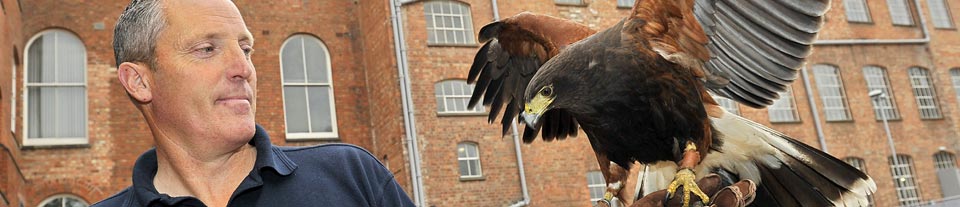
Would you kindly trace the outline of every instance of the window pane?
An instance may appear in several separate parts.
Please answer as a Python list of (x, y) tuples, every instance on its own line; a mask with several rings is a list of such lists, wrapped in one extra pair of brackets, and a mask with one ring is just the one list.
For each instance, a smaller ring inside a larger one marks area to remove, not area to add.
[(81, 41), (74, 35), (64, 32), (54, 32), (56, 39), (56, 55), (55, 59), (56, 65), (56, 79), (58, 83), (84, 83), (85, 75), (84, 76), (85, 60), (85, 49)]
[(779, 94), (780, 98), (774, 101), (772, 105), (768, 107), (769, 118), (771, 122), (788, 122), (799, 121), (799, 117), (795, 105), (792, 92), (792, 89), (788, 87), (786, 91)]
[(870, 22), (869, 10), (864, 0), (844, 0), (844, 4), (847, 18), (848, 21), (853, 22)]
[(896, 107), (895, 100), (889, 86), (889, 81), (886, 75), (886, 71), (884, 69), (874, 66), (865, 66), (863, 69), (868, 91), (879, 90), (886, 94), (886, 97), (870, 101), (873, 105), (875, 116), (877, 120), (881, 120), (885, 117), (887, 119), (899, 119), (899, 113)]
[(820, 64), (812, 66), (817, 87), (817, 91), (820, 93), (821, 99), (824, 105), (824, 111), (827, 121), (835, 121), (850, 120), (850, 114), (846, 104), (842, 81), (840, 77), (839, 70), (833, 66)]
[(620, 7), (631, 7), (635, 4), (635, 0), (617, 0), (617, 6)]
[(44, 205), (42, 206), (47, 207), (64, 207), (62, 206), (63, 202), (63, 198), (57, 198), (50, 201)]
[(283, 79), (284, 83), (301, 83), (305, 82), (305, 78), (303, 60), (302, 38), (298, 37), (293, 37), (284, 45), (281, 54), (281, 59), (282, 63), (281, 65), (283, 73)]
[(459, 163), (459, 168), (460, 176), (467, 176), (471, 175), (470, 172), (469, 165), (467, 160), (461, 160), (457, 163)]
[(285, 112), (287, 133), (304, 133), (309, 132), (306, 93), (306, 87), (298, 86), (284, 86), (284, 107)]
[(933, 23), (936, 28), (953, 28), (951, 17), (950, 13), (948, 9), (949, 8), (945, 0), (928, 0), (928, 7), (930, 10), (930, 15), (931, 13)]
[(460, 45), (473, 43), (473, 35), (472, 20), (469, 12), (470, 8), (465, 4), (452, 1), (431, 1), (424, 4), (424, 11), (427, 25), (428, 39), (428, 44), (453, 44)]
[(308, 91), (310, 112), (311, 130), (313, 132), (333, 132), (332, 118), (330, 108), (330, 102), (331, 98), (330, 93), (331, 88), (326, 86), (315, 86), (311, 87), (308, 87)]
[(309, 83), (329, 83), (327, 63), (328, 58), (327, 53), (320, 43), (316, 38), (305, 36), (304, 38), (304, 47), (306, 56), (307, 78)]
[(56, 92), (56, 101), (51, 102), (54, 106), (56, 114), (55, 125), (57, 128), (55, 133), (57, 137), (86, 137), (86, 95), (84, 87), (78, 87), (61, 87), (53, 88)]
[(887, 0), (892, 21), (894, 25), (913, 25), (912, 15), (910, 11), (910, 7), (907, 3), (907, 0)]
[(719, 105), (729, 112), (738, 115), (740, 115), (739, 108), (736, 102), (736, 101), (726, 98), (718, 96), (714, 96), (714, 98), (718, 103)]

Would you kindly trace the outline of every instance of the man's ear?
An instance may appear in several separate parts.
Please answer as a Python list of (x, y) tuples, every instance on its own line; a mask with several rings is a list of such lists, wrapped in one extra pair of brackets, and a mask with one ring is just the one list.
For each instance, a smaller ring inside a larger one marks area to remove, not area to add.
[(147, 80), (152, 80), (147, 76), (152, 74), (150, 70), (145, 64), (128, 62), (124, 62), (119, 65), (117, 73), (120, 82), (131, 97), (138, 102), (143, 103), (148, 103), (152, 101), (152, 88), (151, 83)]

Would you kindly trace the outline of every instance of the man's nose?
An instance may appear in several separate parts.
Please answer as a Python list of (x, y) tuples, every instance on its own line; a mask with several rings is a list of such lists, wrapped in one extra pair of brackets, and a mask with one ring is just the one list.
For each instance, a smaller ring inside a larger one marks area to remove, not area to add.
[(226, 74), (229, 79), (234, 80), (234, 79), (241, 80), (247, 80), (255, 73), (255, 69), (247, 55), (240, 46), (236, 46), (227, 53), (229, 53), (226, 65), (227, 65)]

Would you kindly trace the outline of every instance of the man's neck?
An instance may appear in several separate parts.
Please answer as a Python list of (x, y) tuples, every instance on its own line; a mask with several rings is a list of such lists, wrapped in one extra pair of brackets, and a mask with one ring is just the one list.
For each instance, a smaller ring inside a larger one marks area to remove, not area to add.
[(182, 143), (176, 143), (175, 139), (157, 138), (158, 171), (154, 179), (154, 184), (159, 193), (174, 197), (181, 196), (189, 196), (196, 197), (209, 206), (226, 206), (232, 194), (253, 168), (256, 160), (257, 151), (255, 147), (248, 144), (244, 144), (231, 150), (224, 150), (220, 152), (216, 150), (208, 150), (201, 152), (191, 150)]

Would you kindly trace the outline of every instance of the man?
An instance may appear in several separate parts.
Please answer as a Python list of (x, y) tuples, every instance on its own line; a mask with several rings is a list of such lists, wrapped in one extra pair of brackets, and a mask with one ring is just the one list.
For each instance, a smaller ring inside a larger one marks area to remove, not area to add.
[(134, 165), (133, 186), (93, 206), (414, 206), (411, 201), (394, 179), (392, 173), (366, 151), (352, 145), (338, 144), (299, 148), (273, 147), (265, 130), (255, 124), (257, 75), (250, 59), (254, 40), (236, 6), (230, 0), (133, 0), (121, 16), (116, 26), (114, 46), (119, 80), (151, 129), (156, 148), (145, 152)]
[[(256, 72), (250, 60), (254, 41), (235, 5), (227, 0), (133, 0), (120, 17), (115, 28), (114, 42), (118, 79), (135, 105), (142, 113), (151, 130), (156, 147), (142, 154), (134, 166), (132, 186), (92, 206), (414, 206), (409, 198), (395, 181), (391, 172), (366, 151), (352, 145), (334, 144), (301, 148), (273, 147), (264, 129), (255, 124), (256, 94)], [(727, 188), (716, 195), (741, 203), (745, 199), (739, 188)], [(643, 206), (660, 206), (663, 195), (662, 191), (637, 202)], [(702, 184), (714, 192), (721, 188), (719, 184)], [(741, 187), (751, 194), (752, 189)]]

